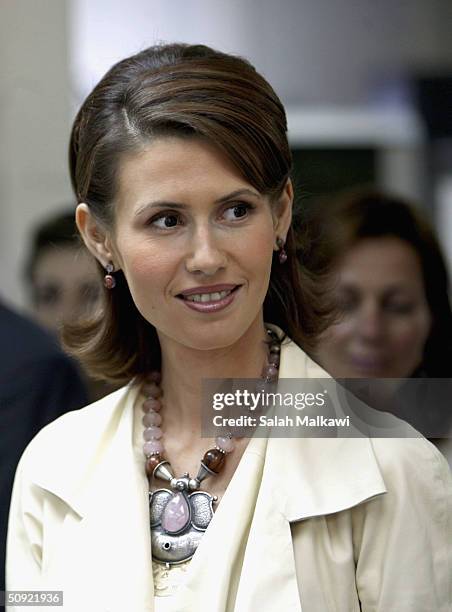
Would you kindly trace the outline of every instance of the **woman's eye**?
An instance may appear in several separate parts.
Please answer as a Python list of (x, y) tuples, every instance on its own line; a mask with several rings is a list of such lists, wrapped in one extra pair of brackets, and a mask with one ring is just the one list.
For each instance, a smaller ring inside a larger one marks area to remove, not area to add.
[(397, 303), (386, 303), (386, 310), (391, 313), (403, 315), (412, 313), (414, 309), (414, 305), (410, 303)]
[(243, 203), (239, 203), (230, 207), (225, 210), (224, 215), (227, 220), (235, 220), (243, 217), (248, 215), (250, 210), (253, 209), (251, 205)]
[(336, 305), (339, 311), (343, 313), (349, 313), (358, 308), (359, 304), (359, 300), (357, 296), (347, 294), (345, 295), (340, 295), (336, 297)]
[(166, 229), (174, 227), (178, 225), (179, 215), (172, 213), (166, 213), (168, 214), (163, 214), (151, 220), (150, 225), (151, 225), (160, 229)]
[(61, 301), (62, 297), (62, 292), (61, 288), (57, 285), (51, 284), (35, 287), (34, 286), (33, 294), (33, 298), (34, 304), (38, 307), (55, 307), (59, 305)]

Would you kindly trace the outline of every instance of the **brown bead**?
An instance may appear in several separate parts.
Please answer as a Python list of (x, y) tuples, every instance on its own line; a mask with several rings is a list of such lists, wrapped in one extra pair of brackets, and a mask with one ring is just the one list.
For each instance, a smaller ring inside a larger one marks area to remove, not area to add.
[(150, 478), (152, 477), (154, 469), (162, 462), (162, 457), (158, 454), (154, 454), (156, 455), (151, 455), (146, 461), (145, 465), (146, 475)]
[(217, 449), (209, 449), (205, 454), (202, 461), (207, 468), (214, 472), (218, 474), (222, 469), (224, 465), (225, 459), (225, 454)]
[(154, 382), (158, 385), (161, 381), (161, 373), (158, 371), (152, 371), (146, 378), (148, 382)]
[(275, 353), (271, 353), (268, 360), (269, 364), (272, 364), (276, 366), (277, 367), (279, 366), (280, 358), (279, 354)]

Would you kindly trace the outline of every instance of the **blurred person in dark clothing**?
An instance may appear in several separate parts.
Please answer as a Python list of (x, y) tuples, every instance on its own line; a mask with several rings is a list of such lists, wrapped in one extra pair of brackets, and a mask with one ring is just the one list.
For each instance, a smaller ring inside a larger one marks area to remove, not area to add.
[(7, 522), (11, 492), (15, 470), (20, 457), (27, 444), (41, 428), (65, 412), (79, 408), (88, 403), (87, 392), (73, 361), (61, 351), (54, 339), (36, 325), (20, 315), (15, 313), (0, 302), (0, 341), (2, 349), (0, 353), (0, 415), (1, 419), (0, 444), (0, 591), (5, 590), (4, 573)]

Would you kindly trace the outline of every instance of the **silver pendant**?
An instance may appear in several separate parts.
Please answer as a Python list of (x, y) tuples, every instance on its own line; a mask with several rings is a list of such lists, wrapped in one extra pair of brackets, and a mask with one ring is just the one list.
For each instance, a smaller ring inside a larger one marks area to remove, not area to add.
[(158, 489), (149, 493), (152, 556), (154, 561), (165, 564), (174, 565), (188, 560), (194, 555), (203, 535), (213, 516), (213, 504), (218, 498), (203, 491), (195, 491), (189, 494), (184, 490), (175, 493), (167, 489)]

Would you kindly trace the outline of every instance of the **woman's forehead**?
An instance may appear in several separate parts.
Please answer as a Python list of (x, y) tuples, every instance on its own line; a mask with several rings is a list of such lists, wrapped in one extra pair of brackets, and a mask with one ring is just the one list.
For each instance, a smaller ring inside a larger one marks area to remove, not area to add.
[(167, 137), (158, 139), (139, 152), (126, 154), (120, 163), (118, 177), (119, 181), (118, 204), (132, 206), (136, 213), (152, 201), (172, 201), (188, 204), (187, 200), (203, 197), (217, 200), (231, 192), (247, 189), (251, 193), (259, 195), (255, 188), (249, 184), (221, 150), (207, 142), (193, 139)]
[(337, 269), (341, 286), (383, 287), (404, 288), (423, 285), (423, 274), (420, 259), (415, 249), (408, 243), (396, 237), (389, 236), (364, 239), (360, 241), (346, 252), (339, 262)]

